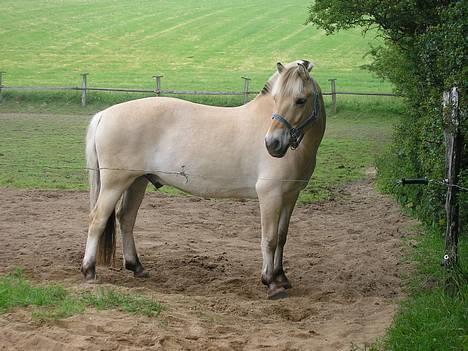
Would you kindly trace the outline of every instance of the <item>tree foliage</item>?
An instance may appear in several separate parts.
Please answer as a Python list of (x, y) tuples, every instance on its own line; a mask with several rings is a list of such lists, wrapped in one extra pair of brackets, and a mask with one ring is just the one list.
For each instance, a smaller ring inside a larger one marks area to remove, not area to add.
[[(443, 0), (317, 0), (310, 6), (308, 22), (315, 24), (330, 34), (342, 29), (361, 27), (366, 31), (372, 28), (384, 38), (384, 44), (371, 50), (374, 59), (369, 68), (381, 77), (389, 80), (394, 84), (396, 91), (405, 98), (407, 110), (397, 125), (392, 146), (388, 153), (380, 159), (378, 165), (381, 184), (386, 184), (387, 190), (392, 191), (405, 206), (414, 209), (422, 220), (438, 227), (442, 230), (445, 224), (444, 200), (446, 188), (435, 182), (427, 187), (399, 187), (391, 186), (391, 180), (407, 177), (420, 177), (425, 176), (439, 181), (445, 178), (443, 125), (441, 100), (443, 92), (455, 86), (460, 89), (460, 104), (463, 120), (460, 128), (467, 141), (468, 125), (466, 114), (467, 62), (467, 1)], [(468, 187), (468, 151), (465, 142), (460, 177), (460, 185)], [(468, 224), (468, 194), (464, 193), (460, 196), (462, 229)]]

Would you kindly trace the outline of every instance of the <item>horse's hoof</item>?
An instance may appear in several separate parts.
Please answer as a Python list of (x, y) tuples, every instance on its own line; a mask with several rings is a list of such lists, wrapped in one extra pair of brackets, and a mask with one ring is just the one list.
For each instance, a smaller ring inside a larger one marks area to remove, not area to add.
[(288, 294), (285, 288), (281, 286), (280, 287), (276, 287), (268, 289), (267, 298), (270, 300), (276, 300), (286, 298), (288, 297)]
[(143, 269), (143, 270), (136, 272), (134, 272), (134, 277), (137, 278), (149, 278), (150, 275), (149, 272)]
[(290, 289), (292, 287), (288, 279), (282, 270), (281, 272), (274, 277), (273, 281), (275, 285), (280, 286), (281, 286), (286, 289)]
[(84, 277), (85, 282), (88, 283), (95, 283), (96, 281), (96, 277), (95, 266), (92, 266), (88, 268), (84, 268), (82, 265), (81, 269), (80, 269)]
[(149, 277), (149, 273), (145, 270), (137, 257), (135, 263), (134, 263), (130, 261), (125, 261), (125, 268), (133, 272), (135, 278), (147, 278)]

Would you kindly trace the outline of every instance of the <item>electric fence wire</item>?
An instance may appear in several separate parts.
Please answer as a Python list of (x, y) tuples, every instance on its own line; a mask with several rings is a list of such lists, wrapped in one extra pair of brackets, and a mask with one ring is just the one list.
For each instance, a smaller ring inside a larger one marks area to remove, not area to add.
[[(0, 163), (0, 166), (11, 167), (9, 168), (17, 167), (30, 170), (39, 168), (53, 170), (64, 170), (87, 171), (100, 171), (102, 170), (117, 171), (136, 172), (146, 174), (156, 174), (175, 175), (182, 176), (186, 178), (190, 177), (208, 179), (240, 180), (245, 179), (252, 179), (273, 181), (286, 182), (295, 182), (308, 183), (309, 179), (285, 179), (269, 177), (245, 176), (234, 177), (230, 176), (205, 175), (186, 172), (183, 166), (181, 167), (181, 171), (173, 171), (153, 169), (132, 169), (120, 168), (102, 167), (96, 168), (72, 166), (58, 166), (42, 165), (38, 166), (32, 165), (24, 165), (18, 166), (17, 164), (9, 163)], [(432, 183), (448, 187), (454, 187), (459, 190), (468, 192), (468, 188), (457, 184), (452, 184), (448, 183), (447, 179), (441, 180), (430, 179), (426, 177), (422, 178), (403, 178), (399, 179), (389, 178), (380, 178), (381, 180), (388, 181), (396, 185), (412, 185), (416, 184), (425, 185)]]

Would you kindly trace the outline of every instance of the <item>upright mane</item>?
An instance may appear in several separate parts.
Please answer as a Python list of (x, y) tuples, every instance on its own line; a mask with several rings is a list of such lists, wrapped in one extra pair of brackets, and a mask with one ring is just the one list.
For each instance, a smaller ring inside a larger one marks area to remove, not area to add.
[[(290, 63), (286, 66), (284, 70), (281, 74), (277, 71), (272, 75), (266, 83), (261, 92), (261, 95), (276, 94), (289, 94), (293, 93), (297, 94), (303, 91), (304, 88), (303, 83), (303, 79), (297, 79), (300, 78), (300, 72), (298, 68), (298, 64), (302, 65), (310, 72), (314, 64), (306, 60), (299, 60)], [(279, 76), (281, 76), (281, 84), (277, 84)]]
[[(298, 65), (286, 68), (285, 68), (276, 81), (273, 87), (272, 91), (272, 95), (283, 96), (298, 96), (304, 92), (304, 77), (301, 75), (299, 66)], [(308, 82), (310, 79), (308, 76)]]
[(261, 95), (266, 95), (270, 94), (275, 83), (279, 75), (278, 72), (275, 72), (269, 79), (261, 91)]

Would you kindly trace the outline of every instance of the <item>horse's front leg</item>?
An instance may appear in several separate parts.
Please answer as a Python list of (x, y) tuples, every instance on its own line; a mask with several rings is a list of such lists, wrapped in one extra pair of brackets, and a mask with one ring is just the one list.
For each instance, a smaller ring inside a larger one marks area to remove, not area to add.
[(277, 192), (259, 195), (262, 229), (262, 239), (261, 243), (263, 263), (262, 270), (262, 283), (268, 286), (268, 290), (267, 295), (269, 299), (275, 299), (287, 297), (286, 289), (290, 287), (289, 282), (284, 274), (282, 263), (283, 249), (286, 239), (290, 216), (297, 197), (297, 193), (287, 195)]
[(284, 272), (283, 265), (283, 252), (287, 237), (291, 215), (297, 200), (298, 194), (293, 194), (285, 199), (281, 212), (280, 217), (278, 229), (278, 241), (274, 257), (274, 262), (273, 281), (276, 286), (280, 286), (286, 289), (292, 288), (289, 281)]

